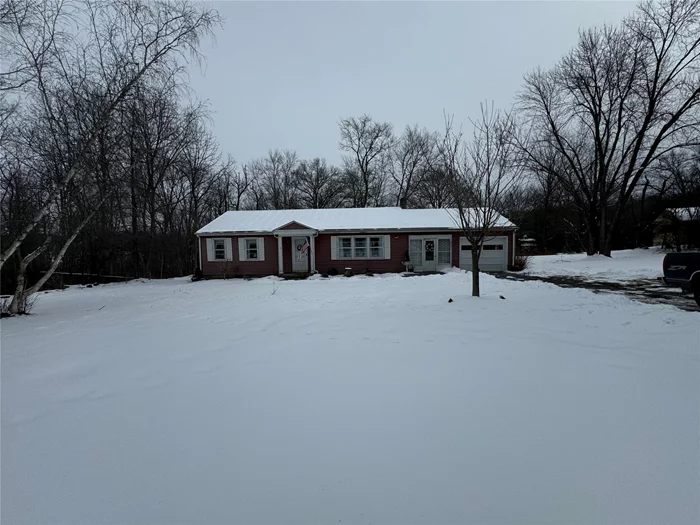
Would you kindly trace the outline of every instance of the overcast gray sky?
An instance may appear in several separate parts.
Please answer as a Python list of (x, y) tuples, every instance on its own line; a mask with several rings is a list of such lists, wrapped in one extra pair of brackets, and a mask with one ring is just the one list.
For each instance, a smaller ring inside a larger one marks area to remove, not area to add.
[(432, 130), (442, 129), (444, 108), (459, 124), (478, 113), (480, 101), (488, 100), (503, 108), (511, 107), (525, 73), (538, 66), (551, 67), (576, 41), (578, 28), (610, 22), (615, 24), (635, 8), (634, 2), (486, 2), (216, 2), (212, 4), (227, 19), (214, 44), (206, 42), (202, 50), (208, 58), (204, 71), (197, 68), (191, 72), (191, 85), (198, 98), (208, 100), (213, 114), (213, 129), (224, 154), (230, 154), (241, 163), (266, 154), (269, 148), (294, 149), (302, 159), (320, 155), (335, 163), (340, 161), (338, 122), (340, 118), (368, 113), (376, 120), (390, 121), (398, 133), (408, 124), (418, 123)]

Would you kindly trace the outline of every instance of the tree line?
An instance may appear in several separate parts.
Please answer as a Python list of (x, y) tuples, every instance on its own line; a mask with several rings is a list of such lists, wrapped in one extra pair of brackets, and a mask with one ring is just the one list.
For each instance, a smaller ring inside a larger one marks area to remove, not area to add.
[[(194, 231), (226, 210), (388, 206), (478, 208), (487, 205), (514, 220), (524, 234), (535, 238), (539, 252), (568, 250), (609, 255), (613, 248), (651, 245), (654, 220), (665, 207), (700, 205), (700, 0), (644, 1), (622, 24), (582, 30), (577, 43), (552, 69), (529, 72), (512, 107), (502, 112), (486, 102), (465, 135), (446, 113), (444, 129), (431, 131), (415, 124), (396, 133), (392, 125), (364, 115), (339, 120), (339, 145), (343, 161), (336, 166), (322, 158), (300, 159), (294, 151), (271, 149), (264, 158), (235, 160), (225, 154), (210, 131), (211, 114), (206, 104), (191, 99), (183, 68), (201, 58), (200, 44), (223, 23), (217, 12), (197, 3), (129, 0), (0, 0), (0, 49), (7, 58), (0, 74), (0, 165), (2, 229), (2, 290), (26, 298), (58, 270), (99, 275), (158, 278), (185, 275), (194, 271), (198, 257)], [(466, 233), (481, 230), (492, 219), (459, 214)]]

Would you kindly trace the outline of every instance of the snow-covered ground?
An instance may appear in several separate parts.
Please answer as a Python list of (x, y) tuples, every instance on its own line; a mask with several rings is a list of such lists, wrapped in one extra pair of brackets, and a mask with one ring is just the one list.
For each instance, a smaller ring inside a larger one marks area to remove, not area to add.
[(663, 275), (662, 263), (666, 252), (656, 248), (648, 249), (622, 250), (612, 252), (612, 258), (599, 255), (588, 256), (584, 253), (580, 254), (562, 254), (547, 256), (535, 256), (531, 258), (531, 266), (522, 273), (541, 276), (577, 276), (588, 279), (606, 281), (620, 281), (642, 279), (654, 279)]
[(469, 297), (469, 275), (457, 272), (439, 276), (404, 278), (397, 276), (320, 279), (292, 282), (271, 280), (190, 282), (184, 279), (103, 286), (43, 294), (33, 316), (2, 320), (2, 523), (144, 523), (539, 523), (699, 523), (700, 512), (700, 315), (669, 307), (640, 304), (621, 297), (533, 282), (509, 282), (483, 275), (484, 298)]

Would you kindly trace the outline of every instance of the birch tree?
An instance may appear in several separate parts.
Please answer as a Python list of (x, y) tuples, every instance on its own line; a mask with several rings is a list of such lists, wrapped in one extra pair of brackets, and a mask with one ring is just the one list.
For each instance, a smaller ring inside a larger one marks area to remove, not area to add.
[[(6, 105), (7, 96), (18, 101), (18, 113), (25, 121), (23, 141), (28, 149), (35, 150), (44, 162), (31, 165), (31, 177), (42, 181), (42, 197), (35, 213), (18, 228), (0, 256), (0, 267), (15, 254), (29, 236), (40, 227), (50, 233), (61, 219), (50, 215), (66, 208), (61, 201), (71, 187), (77, 184), (93, 164), (96, 144), (121, 113), (138, 86), (147, 84), (150, 79), (176, 76), (188, 58), (199, 58), (198, 46), (204, 36), (211, 33), (220, 20), (216, 12), (184, 1), (168, 2), (133, 0), (79, 0), (69, 3), (58, 0), (4, 0), (2, 7), (2, 48), (7, 58), (0, 80), (2, 103)], [(48, 233), (45, 242), (19, 261), (18, 270), (25, 269), (32, 260), (44, 253), (53, 253), (49, 269), (41, 279), (42, 285), (59, 266), (68, 248), (95, 213), (94, 209), (61, 239), (63, 243), (58, 251), (48, 251), (54, 234)], [(27, 296), (37, 290), (36, 285), (26, 290), (24, 276), (19, 276), (13, 302), (13, 313), (17, 313)], [(47, 168), (46, 158), (51, 160), (51, 173), (40, 173), (41, 167)], [(30, 133), (41, 132), (42, 142), (31, 140)], [(102, 196), (93, 204), (99, 207), (109, 196)]]

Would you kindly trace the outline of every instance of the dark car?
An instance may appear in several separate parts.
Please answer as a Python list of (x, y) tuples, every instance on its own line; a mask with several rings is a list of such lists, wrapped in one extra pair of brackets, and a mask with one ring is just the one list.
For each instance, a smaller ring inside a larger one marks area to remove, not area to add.
[(678, 287), (685, 291), (693, 293), (696, 302), (700, 307), (700, 252), (691, 252), (687, 253), (669, 253), (665, 256), (663, 261), (664, 283), (669, 286)]

